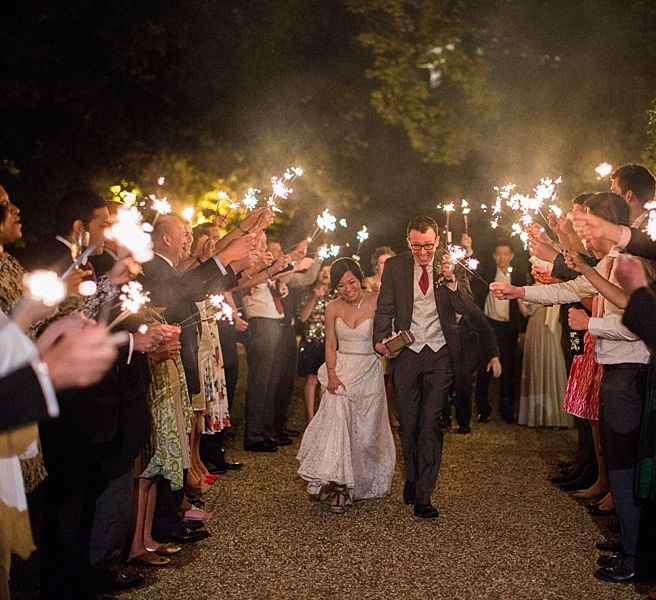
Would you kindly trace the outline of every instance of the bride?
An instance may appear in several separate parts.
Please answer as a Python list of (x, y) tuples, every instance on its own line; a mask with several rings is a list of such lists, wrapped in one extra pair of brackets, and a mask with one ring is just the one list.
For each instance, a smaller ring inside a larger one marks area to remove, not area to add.
[(327, 305), (325, 315), (326, 340), (325, 362), (318, 371), (318, 378), (324, 391), (318, 411), (306, 429), (297, 457), (300, 462), (299, 475), (308, 482), (308, 493), (319, 497), (322, 487), (332, 485), (333, 492), (330, 510), (335, 513), (343, 513), (346, 507), (355, 500), (385, 496), (389, 493), (395, 465), (396, 453), (388, 418), (383, 373), (372, 344), (373, 319), (376, 307), (376, 294), (366, 291), (362, 288), (363, 274), (357, 262), (350, 258), (340, 258), (331, 267), (331, 286), (337, 290), (338, 298)]

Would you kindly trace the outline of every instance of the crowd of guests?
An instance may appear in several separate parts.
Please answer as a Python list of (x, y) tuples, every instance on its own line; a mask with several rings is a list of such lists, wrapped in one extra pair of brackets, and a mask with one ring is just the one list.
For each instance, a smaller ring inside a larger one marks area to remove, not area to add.
[[(306, 241), (285, 250), (264, 231), (274, 218), (268, 209), (255, 210), (224, 236), (215, 223), (192, 226), (177, 214), (159, 215), (152, 224), (153, 260), (139, 264), (119, 245), (103, 237), (118, 207), (87, 190), (68, 193), (56, 203), (52, 235), (17, 261), (5, 248), (22, 238), (20, 211), (0, 186), (0, 378), (0, 486), (0, 596), (8, 593), (11, 552), (27, 558), (34, 548), (27, 509), (37, 518), (42, 595), (46, 598), (91, 598), (100, 591), (138, 586), (144, 577), (123, 571), (123, 563), (165, 568), (188, 545), (210, 536), (203, 524), (213, 516), (203, 509), (202, 495), (220, 476), (243, 466), (226, 458), (224, 444), (239, 375), (238, 342), (245, 346), (247, 363), (243, 449), (271, 454), (300, 434), (286, 424), (296, 376), (305, 378), (304, 397), (308, 424), (315, 418), (321, 367), (326, 360), (326, 311), (335, 297), (344, 300), (344, 322), (362, 323), (361, 304), (373, 315), (386, 260), (395, 254), (390, 247), (377, 248), (372, 257), (372, 277), (355, 277), (366, 294), (340, 292), (329, 265), (308, 257)], [(554, 482), (586, 503), (593, 516), (618, 515), (619, 539), (599, 542), (599, 579), (624, 582), (653, 569), (653, 521), (656, 406), (650, 353), (656, 334), (649, 311), (656, 303), (651, 287), (656, 244), (646, 235), (647, 203), (654, 200), (654, 178), (644, 166), (626, 164), (611, 175), (611, 192), (577, 196), (570, 218), (550, 218), (550, 232), (534, 224), (530, 229), (530, 263), (516, 259), (510, 240), (499, 240), (475, 273), (455, 268), (456, 287), (472, 296), (478, 308), (458, 317), (458, 334), (464, 351), (450, 395), (459, 434), (471, 433), (472, 404), (481, 427), (492, 417), (491, 377), (499, 378), (499, 415), (504, 421), (534, 427), (577, 427), (578, 445), (574, 460), (558, 465), (562, 472)], [(55, 270), (65, 283), (67, 296), (57, 307), (46, 306), (25, 293), (24, 268)], [(151, 298), (147, 307), (107, 330), (118, 312), (121, 285), (138, 280)], [(216, 307), (208, 298), (219, 293), (234, 312), (232, 321), (215, 319)], [(79, 240), (94, 250), (88, 261), (71, 270)], [(390, 421), (395, 425), (393, 391), (385, 376)], [(460, 241), (469, 257), (475, 256), (472, 239), (465, 233)], [(349, 499), (343, 490), (331, 509), (341, 513)], [(450, 427), (451, 409), (441, 420)], [(84, 283), (94, 284), (83, 294)]]

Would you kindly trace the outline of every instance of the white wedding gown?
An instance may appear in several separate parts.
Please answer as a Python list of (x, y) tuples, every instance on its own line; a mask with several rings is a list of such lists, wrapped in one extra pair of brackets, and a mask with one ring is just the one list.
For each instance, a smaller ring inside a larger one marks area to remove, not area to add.
[(308, 482), (308, 493), (318, 495), (322, 486), (331, 482), (348, 486), (351, 500), (380, 497), (389, 494), (395, 466), (396, 452), (388, 418), (384, 381), (381, 365), (373, 350), (372, 341), (373, 319), (367, 319), (352, 330), (338, 316), (335, 326), (339, 349), (337, 353), (336, 373), (343, 386), (334, 394), (327, 391), (327, 372), (325, 363), (319, 368), (318, 377), (323, 393), (319, 409), (305, 431), (297, 457), (300, 462), (299, 475)]

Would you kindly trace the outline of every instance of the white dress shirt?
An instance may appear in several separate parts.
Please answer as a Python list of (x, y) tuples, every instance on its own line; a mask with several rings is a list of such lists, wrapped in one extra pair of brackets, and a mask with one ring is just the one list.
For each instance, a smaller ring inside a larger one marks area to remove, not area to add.
[[(601, 317), (590, 317), (588, 330), (597, 340), (595, 347), (595, 361), (600, 364), (638, 363), (645, 364), (649, 363), (650, 353), (645, 344), (622, 324), (623, 311), (608, 300), (604, 300), (603, 307), (603, 313)], [(578, 302), (582, 298), (595, 297), (598, 293), (597, 289), (582, 275), (573, 280), (561, 283), (541, 286), (525, 286), (525, 301), (543, 304), (566, 304)], [(603, 276), (609, 256), (602, 259), (594, 268)], [(616, 262), (610, 273), (609, 281), (621, 288), (615, 274), (616, 268)]]
[[(484, 314), (489, 318), (496, 321), (505, 322), (510, 322), (510, 301), (497, 299), (491, 291), (487, 296), (484, 307)], [(511, 283), (511, 277), (510, 273), (503, 273), (501, 270), (497, 269), (495, 279), (495, 281), (503, 282), (509, 284)]]

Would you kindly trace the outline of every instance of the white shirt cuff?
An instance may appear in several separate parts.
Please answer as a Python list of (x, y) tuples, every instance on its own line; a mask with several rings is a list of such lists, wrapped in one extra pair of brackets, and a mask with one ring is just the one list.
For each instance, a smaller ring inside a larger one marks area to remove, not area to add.
[(214, 255), (212, 257), (217, 265), (223, 276), (227, 275), (227, 271), (225, 267), (222, 263), (218, 256)]
[(50, 417), (54, 418), (60, 415), (60, 411), (55, 390), (49, 375), (49, 370), (46, 363), (40, 361), (36, 361), (31, 364), (43, 393), (45, 400), (47, 411)]

